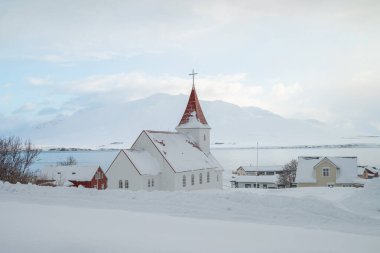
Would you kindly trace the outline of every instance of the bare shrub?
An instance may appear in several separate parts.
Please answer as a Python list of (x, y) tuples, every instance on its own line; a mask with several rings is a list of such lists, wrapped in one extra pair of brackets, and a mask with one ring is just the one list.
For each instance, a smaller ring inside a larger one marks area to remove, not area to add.
[(18, 137), (9, 137), (5, 138), (0, 138), (0, 180), (7, 181), (11, 183), (18, 183), (16, 182), (24, 183), (35, 182), (35, 177), (34, 173), (30, 171), (30, 167), (36, 160), (41, 151), (33, 146), (30, 140), (24, 142)]

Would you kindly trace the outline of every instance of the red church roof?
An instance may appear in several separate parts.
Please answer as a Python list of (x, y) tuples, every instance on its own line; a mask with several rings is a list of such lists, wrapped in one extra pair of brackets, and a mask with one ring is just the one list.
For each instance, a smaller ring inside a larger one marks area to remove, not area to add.
[(187, 124), (191, 118), (195, 116), (196, 120), (200, 123), (207, 126), (208, 128), (208, 124), (202, 111), (197, 95), (196, 91), (194, 86), (193, 85), (191, 92), (185, 111), (178, 126), (179, 127), (181, 127), (181, 125)]

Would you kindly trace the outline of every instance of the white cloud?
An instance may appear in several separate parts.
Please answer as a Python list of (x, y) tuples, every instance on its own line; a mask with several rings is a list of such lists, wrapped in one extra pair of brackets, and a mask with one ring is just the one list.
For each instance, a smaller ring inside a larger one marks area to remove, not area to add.
[(13, 112), (15, 114), (29, 113), (35, 110), (36, 108), (36, 104), (32, 103), (26, 103), (24, 104)]
[(28, 77), (27, 80), (31, 85), (36, 86), (43, 86), (51, 84), (52, 81), (51, 81), (50, 77)]

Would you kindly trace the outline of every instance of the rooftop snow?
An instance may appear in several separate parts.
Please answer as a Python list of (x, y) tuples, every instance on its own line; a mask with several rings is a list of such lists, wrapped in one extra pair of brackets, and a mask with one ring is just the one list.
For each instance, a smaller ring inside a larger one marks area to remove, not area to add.
[(156, 175), (160, 173), (161, 172), (159, 164), (157, 160), (148, 152), (143, 150), (129, 149), (123, 149), (124, 152), (129, 158), (139, 172), (141, 174), (152, 175)]
[(298, 157), (298, 165), (296, 174), (296, 178), (295, 183), (315, 183), (316, 181), (314, 166), (321, 162), (325, 157), (338, 167), (337, 177), (336, 179), (336, 183), (354, 183), (358, 182), (357, 171), (358, 170), (357, 165), (357, 157), (327, 157), (322, 156), (318, 157)]
[(195, 170), (206, 169), (210, 169), (223, 170), (222, 166), (218, 163), (211, 153), (207, 155), (198, 147), (195, 141), (188, 136), (177, 132), (165, 132), (149, 131), (145, 131), (145, 132), (155, 145), (162, 155), (169, 163), (172, 167), (174, 171), (179, 172), (190, 171)]
[(48, 178), (46, 179), (56, 180), (64, 182), (67, 181), (91, 181), (99, 167), (100, 166), (52, 166), (48, 167), (45, 167), (45, 168), (41, 170), (40, 175), (46, 177)]
[(282, 166), (261, 166), (257, 168), (256, 166), (241, 166), (238, 168), (243, 168), (246, 172), (267, 171), (281, 171), (283, 170)]

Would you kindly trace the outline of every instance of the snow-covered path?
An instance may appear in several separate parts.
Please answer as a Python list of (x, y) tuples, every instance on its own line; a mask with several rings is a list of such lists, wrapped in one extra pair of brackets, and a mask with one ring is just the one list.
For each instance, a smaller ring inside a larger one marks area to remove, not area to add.
[(239, 190), (180, 192), (132, 192), (116, 190), (100, 191), (84, 189), (39, 187), (28, 185), (14, 185), (0, 183), (0, 238), (1, 252), (67, 252), (68, 250), (76, 252), (229, 252), (236, 250), (243, 252), (338, 252), (378, 252), (380, 245), (380, 193), (378, 185), (362, 189), (343, 188), (337, 189), (319, 188), (276, 190)]

